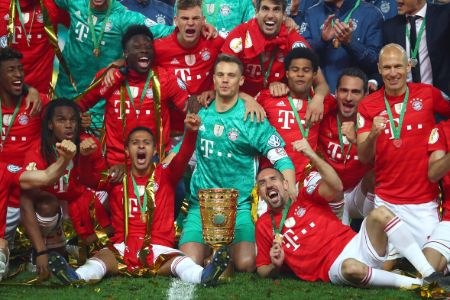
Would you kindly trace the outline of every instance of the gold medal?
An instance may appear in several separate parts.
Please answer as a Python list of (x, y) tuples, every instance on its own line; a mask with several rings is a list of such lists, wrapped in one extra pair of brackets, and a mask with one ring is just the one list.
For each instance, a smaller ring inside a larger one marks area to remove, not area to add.
[(95, 48), (93, 51), (93, 55), (96, 57), (98, 57), (100, 55), (100, 51), (99, 48)]
[(275, 235), (274, 242), (279, 244), (281, 245), (283, 241), (283, 237), (281, 233), (276, 233)]
[(333, 38), (332, 43), (334, 48), (336, 48), (336, 49), (340, 47), (340, 42), (337, 38)]
[(146, 223), (147, 221), (147, 216), (146, 212), (141, 212), (140, 217), (140, 219), (142, 223)]

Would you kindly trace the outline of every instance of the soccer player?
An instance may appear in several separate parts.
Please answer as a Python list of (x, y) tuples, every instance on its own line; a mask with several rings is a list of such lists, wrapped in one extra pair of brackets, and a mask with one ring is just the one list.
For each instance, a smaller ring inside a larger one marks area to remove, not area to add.
[(358, 104), (367, 95), (368, 91), (367, 77), (362, 70), (355, 68), (348, 68), (343, 70), (337, 80), (336, 95), (337, 107), (324, 117), (320, 125), (319, 133), (318, 152), (322, 153), (325, 161), (332, 166), (337, 173), (343, 184), (344, 194), (339, 193), (336, 200), (344, 200), (344, 209), (342, 218), (343, 224), (349, 225), (349, 218), (364, 218), (373, 208), (373, 176), (372, 172), (368, 172), (370, 167), (362, 164), (358, 158), (356, 143), (356, 131), (355, 127), (356, 121)]
[[(319, 123), (313, 124), (306, 121), (306, 114), (308, 105), (314, 95), (312, 88), (313, 83), (317, 77), (319, 65), (318, 58), (311, 49), (305, 48), (295, 48), (288, 53), (284, 60), (287, 83), (289, 90), (289, 94), (281, 97), (274, 97), (268, 89), (262, 91), (257, 97), (258, 103), (263, 107), (266, 112), (269, 123), (276, 128), (277, 131), (289, 147), (285, 148), (287, 153), (294, 163), (296, 170), (296, 182), (302, 182), (306, 176), (305, 169), (310, 161), (300, 153), (294, 150), (290, 145), (300, 137), (307, 138), (309, 143), (315, 151), (319, 133)], [(328, 94), (325, 99), (325, 115), (330, 107), (335, 107), (335, 101), (333, 97)]]
[[(39, 140), (41, 124), (41, 117), (38, 115), (33, 115), (33, 109), (29, 108), (27, 92), (24, 82), (24, 71), (22, 61), (23, 56), (20, 52), (8, 47), (0, 49), (0, 117), (2, 129), (0, 143), (0, 162), (22, 166), (24, 161), (24, 154), (30, 149), (37, 147)], [(10, 192), (8, 202), (8, 211), (6, 237), (9, 241), (11, 246), (14, 239), (14, 233), (19, 221), (20, 215), (19, 209), (20, 203), (19, 199), (20, 189), (16, 188)], [(49, 100), (45, 95), (41, 94), (42, 103), (45, 105)]]
[[(12, 17), (10, 9), (12, 1), (0, 1), (0, 48), (8, 45), (22, 53), (23, 57), (22, 61), (25, 72), (25, 82), (32, 84), (40, 93), (45, 94), (49, 93), (52, 79), (55, 50), (45, 30), (46, 22), (49, 22), (49, 26), (57, 32), (58, 24), (62, 24), (68, 28), (70, 24), (68, 13), (58, 8), (52, 0), (44, 0), (41, 7), (40, 0), (14, 0), (16, 7)], [(13, 29), (13, 33), (9, 33), (8, 26), (11, 20), (14, 20)]]
[(243, 122), (242, 117), (245, 109), (244, 103), (238, 96), (240, 87), (244, 81), (242, 64), (236, 56), (224, 55), (219, 55), (214, 68), (214, 81), (216, 92), (215, 99), (208, 108), (203, 108), (199, 111), (199, 115), (202, 119), (196, 146), (197, 164), (191, 179), (191, 193), (188, 213), (184, 222), (183, 231), (179, 242), (181, 250), (201, 265), (208, 255), (210, 250), (203, 240), (202, 233), (202, 225), (197, 193), (200, 189), (213, 188), (236, 188), (239, 192), (235, 232), (235, 236), (231, 249), (232, 258), (235, 268), (239, 271), (253, 272), (255, 268), (254, 224), (251, 218), (249, 197), (254, 185), (255, 174), (258, 167), (255, 161), (258, 155), (265, 155), (292, 183), (291, 195), (295, 195), (295, 172), (291, 161), (283, 148), (284, 142), (273, 127), (265, 120), (259, 124), (254, 123), (249, 120)]
[[(357, 234), (349, 227), (342, 224), (331, 211), (327, 202), (342, 188), (342, 184), (335, 171), (312, 150), (305, 139), (296, 142), (296, 150), (300, 151), (310, 158), (319, 171), (322, 179), (317, 182), (317, 176), (307, 179), (297, 200), (293, 202), (288, 193), (288, 184), (281, 173), (272, 168), (262, 169), (257, 177), (259, 195), (265, 199), (272, 209), (259, 218), (256, 224), (257, 260), (257, 272), (262, 277), (275, 277), (286, 267), (293, 271), (300, 279), (308, 281), (330, 281), (334, 284), (362, 287), (376, 286), (381, 287), (396, 287), (409, 288), (415, 285), (428, 284), (432, 278), (448, 288), (448, 280), (437, 274), (422, 253), (420, 248), (400, 219), (384, 206), (379, 207), (371, 212), (363, 222), (361, 231)], [(411, 262), (423, 276), (424, 280), (396, 274), (381, 270), (382, 264), (387, 255), (388, 241), (394, 244)]]
[(382, 48), (379, 57), (378, 68), (384, 83), (384, 88), (368, 96), (362, 100), (358, 107), (358, 131), (357, 142), (359, 159), (363, 164), (373, 163), (375, 175), (375, 207), (384, 205), (397, 215), (406, 225), (418, 244), (422, 246), (439, 221), (437, 198), (437, 184), (428, 181), (428, 154), (427, 147), (429, 134), (434, 126), (434, 113), (438, 112), (444, 116), (450, 116), (450, 102), (445, 100), (440, 91), (430, 85), (405, 82), (410, 68), (404, 48), (396, 44), (389, 44)]
[[(253, 97), (257, 95), (262, 89), (270, 88), (273, 96), (285, 95), (287, 88), (283, 82), (285, 73), (283, 63), (286, 56), (291, 49), (298, 47), (310, 47), (305, 39), (294, 30), (289, 31), (283, 21), (285, 17), (286, 4), (286, 0), (258, 0), (256, 3), (256, 18), (250, 20), (235, 28), (228, 36), (222, 48), (223, 53), (236, 56), (244, 63), (244, 75), (246, 79), (241, 91)], [(320, 120), (323, 107), (323, 101), (329, 91), (328, 86), (320, 70), (318, 70), (317, 83), (315, 87), (315, 94), (312, 100), (314, 107), (321, 107), (318, 110), (314, 109), (314, 113), (311, 117), (308, 113), (308, 120), (316, 122)]]
[(135, 275), (155, 267), (158, 275), (174, 275), (187, 282), (208, 285), (215, 285), (218, 278), (227, 266), (229, 258), (226, 245), (218, 250), (210, 265), (204, 268), (196, 264), (193, 260), (174, 248), (174, 240), (175, 236), (173, 222), (174, 196), (176, 184), (181, 178), (183, 173), (194, 150), (197, 133), (201, 120), (196, 114), (188, 114), (185, 121), (186, 131), (185, 138), (178, 153), (169, 164), (162, 164), (154, 165), (152, 161), (156, 148), (155, 138), (149, 128), (143, 127), (137, 127), (131, 130), (126, 142), (126, 152), (131, 161), (130, 169), (126, 180), (123, 184), (115, 185), (110, 192), (110, 202), (113, 224), (115, 231), (111, 239), (113, 246), (109, 249), (100, 250), (96, 255), (75, 271), (71, 269), (65, 260), (58, 254), (54, 253), (50, 255), (50, 269), (65, 284), (82, 279), (87, 281), (102, 279), (107, 273), (112, 274), (117, 273), (118, 263), (113, 253), (119, 254), (120, 258), (127, 267), (128, 272)]
[[(54, 186), (46, 188), (45, 191), (35, 190), (22, 194), (21, 203), (21, 218), (34, 250), (32, 255), (36, 262), (37, 270), (40, 275), (46, 274), (48, 254), (49, 249), (59, 249), (63, 252), (66, 242), (62, 226), (62, 216), (61, 201), (67, 201), (69, 215), (72, 220), (77, 233), (88, 246), (97, 239), (88, 210), (90, 204), (94, 203), (97, 211), (99, 201), (94, 191), (87, 189), (86, 185), (96, 178), (100, 178), (100, 172), (106, 168), (106, 164), (102, 158), (100, 146), (94, 142), (92, 137), (80, 136), (80, 112), (77, 105), (71, 100), (65, 99), (56, 99), (48, 104), (44, 113), (42, 125), (41, 144), (27, 153), (25, 159), (26, 168), (32, 170), (42, 170), (59, 158), (59, 154), (55, 151), (54, 144), (65, 139), (72, 141), (80, 150), (80, 154), (68, 165), (64, 173)], [(109, 225), (109, 220), (97, 219), (102, 227)]]
[(70, 140), (64, 140), (61, 142), (54, 144), (55, 150), (59, 156), (57, 160), (47, 168), (41, 171), (26, 170), (12, 164), (0, 163), (0, 171), (2, 180), (0, 186), (0, 271), (0, 282), (7, 274), (9, 257), (8, 242), (4, 239), (6, 216), (6, 209), (8, 194), (14, 186), (18, 186), (22, 189), (33, 189), (51, 185), (56, 182), (58, 178), (62, 175), (76, 153), (76, 147)]
[(428, 168), (428, 176), (431, 182), (436, 182), (442, 179), (442, 192), (443, 196), (442, 203), (442, 220), (435, 228), (425, 244), (423, 250), (425, 255), (435, 269), (439, 271), (449, 271), (450, 255), (450, 239), (448, 234), (450, 229), (450, 141), (450, 120), (440, 122), (435, 126), (430, 135), (428, 143), (428, 150), (430, 154)]
[[(88, 109), (102, 99), (106, 99), (105, 111), (106, 141), (106, 158), (109, 166), (125, 164), (124, 141), (130, 130), (137, 126), (147, 126), (154, 132), (158, 132), (157, 123), (162, 119), (163, 136), (158, 136), (164, 144), (170, 143), (169, 103), (174, 105), (178, 109), (183, 111), (187, 100), (189, 96), (182, 81), (178, 79), (166, 69), (153, 67), (154, 63), (153, 35), (147, 27), (142, 25), (133, 25), (128, 28), (122, 38), (122, 42), (126, 64), (123, 68), (114, 70), (114, 85), (106, 87), (104, 82), (85, 95), (78, 103), (83, 111)], [(121, 106), (123, 100), (125, 107), (125, 112)], [(102, 69), (97, 76), (103, 73)]]

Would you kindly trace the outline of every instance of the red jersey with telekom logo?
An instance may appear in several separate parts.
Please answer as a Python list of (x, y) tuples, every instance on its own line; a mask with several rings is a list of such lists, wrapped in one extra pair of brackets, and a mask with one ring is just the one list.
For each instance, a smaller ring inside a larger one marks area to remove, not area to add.
[[(430, 135), (428, 145), (428, 150), (430, 154), (435, 151), (441, 150), (446, 153), (450, 153), (450, 120), (440, 122), (433, 130)], [(443, 221), (450, 221), (450, 172), (442, 178), (443, 192), (444, 196), (443, 203)]]
[(0, 163), (0, 238), (4, 238), (6, 226), (7, 204), (10, 192), (14, 189), (19, 189), (19, 182), (20, 176), (23, 172), (25, 170), (18, 166), (1, 162)]
[[(25, 98), (23, 98), (17, 114), (12, 125), (11, 124), (16, 107), (5, 107), (2, 103), (2, 135), (3, 149), (0, 153), (0, 162), (22, 166), (24, 162), (24, 154), (30, 150), (39, 147), (42, 123), (42, 119), (40, 115), (30, 116), (31, 108), (26, 109), (26, 103)], [(20, 189), (17, 188), (12, 191), (8, 202), (8, 206), (15, 207), (19, 207), (20, 203), (19, 199), (20, 193)], [(42, 104), (45, 105), (51, 100), (45, 95), (41, 93)], [(8, 136), (5, 137), (9, 125), (11, 125)]]
[(345, 190), (349, 190), (354, 188), (358, 184), (370, 167), (361, 163), (358, 157), (356, 144), (351, 145), (345, 136), (343, 136), (343, 141), (344, 151), (341, 150), (339, 138), (337, 119), (337, 110), (333, 110), (327, 115), (323, 119), (320, 125), (318, 145), (318, 151), (323, 154), (323, 157), (328, 164), (330, 164), (337, 173), (342, 181)]
[[(281, 232), (283, 236), (283, 249), (285, 253), (284, 265), (294, 272), (300, 279), (308, 281), (330, 281), (328, 271), (336, 259), (345, 247), (356, 234), (350, 227), (343, 225), (330, 209), (328, 202), (319, 195), (318, 190), (317, 178), (308, 178), (305, 187), (300, 191), (298, 199), (291, 205)], [(269, 211), (260, 217), (256, 224), (255, 236), (257, 248), (256, 265), (258, 267), (271, 264), (270, 251), (275, 236)], [(279, 224), (283, 213), (274, 214), (275, 224)]]
[[(286, 144), (285, 150), (293, 162), (296, 170), (296, 182), (302, 182), (305, 177), (305, 168), (310, 161), (302, 154), (294, 150), (292, 144), (295, 141), (302, 139), (302, 134), (287, 96), (281, 97), (272, 97), (269, 90), (263, 90), (257, 97), (258, 103), (263, 107), (266, 112), (267, 118), (270, 124), (275, 127), (277, 131), (282, 137)], [(305, 117), (308, 104), (308, 99), (298, 99), (292, 98), (293, 102), (296, 107), (299, 116), (301, 120), (302, 126), (306, 129)], [(319, 132), (319, 124), (315, 124), (309, 128), (308, 141), (314, 151), (316, 149)], [(330, 108), (335, 107), (335, 99), (329, 94), (324, 101), (324, 114), (327, 114)], [(262, 168), (270, 164), (269, 160), (262, 158), (261, 165)]]
[[(408, 83), (409, 94), (401, 132), (401, 144), (399, 148), (395, 142), (389, 121), (377, 139), (376, 144), (374, 167), (376, 181), (375, 186), (375, 192), (381, 199), (394, 204), (415, 204), (426, 203), (437, 198), (438, 186), (428, 181), (428, 141), (429, 135), (435, 124), (434, 113), (437, 112), (445, 116), (450, 116), (450, 102), (444, 99), (440, 91), (429, 84)], [(388, 119), (384, 98), (384, 87), (378, 91), (371, 94), (362, 100), (358, 107), (358, 133), (370, 132), (374, 117), (383, 116)], [(398, 126), (398, 122), (403, 100), (405, 95), (394, 97), (387, 96), (388, 102), (394, 118), (395, 126)]]
[[(23, 55), (22, 62), (24, 66), (25, 76), (25, 82), (39, 90), (40, 93), (47, 94), (49, 91), (52, 75), (55, 54), (44, 28), (44, 17), (38, 0), (19, 0), (20, 7), (24, 24), (24, 29), (22, 26), (16, 8), (14, 27), (14, 34), (11, 47), (20, 51)], [(57, 24), (61, 23), (68, 27), (70, 21), (68, 13), (58, 8), (55, 4), (53, 0), (44, 0), (43, 2), (55, 30), (57, 29)], [(10, 18), (9, 11), (11, 1), (0, 1), (0, 47), (6, 47), (8, 31), (7, 26)]]
[[(223, 53), (236, 56), (241, 60), (244, 65), (244, 71), (245, 81), (240, 90), (253, 96), (269, 86), (264, 87), (264, 73), (268, 70), (272, 55), (275, 52), (272, 66), (268, 78), (268, 83), (282, 81), (285, 73), (284, 68), (284, 59), (293, 48), (300, 47), (310, 47), (307, 41), (298, 33), (294, 30), (289, 31), (283, 23), (279, 33), (275, 38), (267, 39), (261, 31), (256, 19), (252, 19), (238, 26), (230, 32), (222, 48)], [(264, 67), (261, 68), (261, 59), (262, 58)]]
[[(114, 85), (108, 88), (101, 84), (86, 94), (84, 98), (78, 103), (83, 111), (90, 108), (102, 98), (106, 98), (105, 111), (106, 141), (106, 157), (109, 165), (122, 164), (125, 162), (124, 143), (129, 131), (138, 126), (144, 126), (150, 128), (157, 137), (154, 97), (153, 99), (152, 80), (149, 84), (141, 106), (140, 99), (144, 89), (148, 74), (140, 74), (130, 69), (126, 76), (116, 70), (114, 74), (116, 80)], [(182, 81), (165, 69), (159, 68), (153, 71), (157, 72), (160, 84), (161, 117), (162, 117), (164, 144), (170, 143), (170, 129), (169, 102), (180, 110), (184, 109), (188, 94)], [(124, 85), (123, 90), (125, 97), (125, 114), (126, 118), (125, 125), (125, 130), (123, 130), (122, 121), (120, 114), (120, 94), (121, 86), (127, 78), (128, 80), (131, 92), (134, 99), (133, 106), (126, 87)], [(96, 77), (99, 77), (105, 70), (101, 70)]]

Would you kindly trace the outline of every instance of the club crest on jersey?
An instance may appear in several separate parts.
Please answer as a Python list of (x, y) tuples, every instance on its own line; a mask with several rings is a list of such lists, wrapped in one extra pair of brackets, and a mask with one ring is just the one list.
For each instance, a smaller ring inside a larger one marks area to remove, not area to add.
[(213, 131), (215, 136), (218, 137), (219, 137), (223, 134), (224, 128), (224, 126), (216, 124), (215, 123)]
[(438, 141), (439, 137), (439, 135), (438, 128), (434, 128), (431, 133), (429, 137), (428, 145), (429, 144), (434, 144)]
[(179, 87), (183, 90), (187, 90), (186, 86), (183, 80), (177, 77), (177, 83)]
[(154, 187), (153, 190), (155, 194), (159, 189), (159, 184), (155, 182), (154, 185)]
[(149, 98), (153, 98), (153, 90), (151, 89), (147, 89), (146, 93), (146, 97)]
[(203, 50), (201, 52), (201, 56), (203, 61), (208, 61), (211, 57), (211, 55), (208, 49)]
[(298, 216), (300, 218), (304, 216), (306, 212), (306, 209), (302, 207), (297, 207), (295, 210), (294, 214)]
[(294, 218), (293, 217), (289, 217), (291, 218), (286, 219), (284, 224), (286, 228), (293, 228), (291, 227), (295, 226), (296, 222)]
[(359, 113), (357, 113), (357, 120), (358, 128), (360, 128), (364, 127), (365, 123), (365, 120), (363, 116)]
[(403, 103), (398, 103), (394, 105), (395, 112), (398, 114), (400, 114), (403, 106)]
[(29, 123), (29, 119), (27, 115), (25, 114), (23, 114), (19, 116), (18, 121), (20, 125), (27, 125)]
[(297, 111), (301, 111), (303, 107), (303, 103), (304, 101), (300, 99), (293, 99), (294, 106), (296, 107)]
[(233, 128), (228, 132), (228, 136), (229, 140), (233, 141), (237, 140), (237, 139), (239, 135), (239, 130), (235, 128)]
[(108, 32), (112, 30), (112, 25), (111, 21), (108, 21), (105, 25), (105, 32)]
[(292, 46), (292, 49), (297, 48), (307, 48), (306, 44), (300, 41), (295, 42)]
[(307, 27), (307, 23), (303, 22), (300, 27), (299, 32), (301, 34), (302, 34), (306, 31)]
[(3, 116), (3, 120), (2, 121), (4, 126), (9, 126), (10, 123), (12, 119), (12, 115), (11, 114), (7, 114)]
[(213, 3), (211, 4), (206, 4), (206, 10), (209, 15), (213, 15), (215, 11), (215, 4)]
[(389, 12), (390, 10), (390, 3), (387, 1), (382, 1), (380, 6), (380, 10), (385, 14)]
[(39, 23), (43, 23), (44, 21), (43, 14), (42, 13), (38, 13), (36, 18)]
[(228, 5), (224, 5), (222, 6), (220, 11), (222, 16), (228, 16), (230, 13), (231, 9)]
[(7, 14), (4, 16), (4, 20), (7, 21), (8, 21), (10, 17), (9, 18), (9, 14)]
[(30, 13), (22, 13), (23, 20), (24, 24), (28, 23), (28, 22), (30, 19)]
[(281, 145), (281, 141), (279, 137), (275, 135), (271, 135), (268, 140), (268, 142), (267, 142), (270, 147), (275, 148), (280, 146)]
[(21, 169), (21, 167), (11, 164), (10, 164), (7, 166), (7, 170), (12, 173), (16, 173), (20, 171)]
[(200, 131), (204, 132), (205, 131), (205, 127), (204, 124), (201, 124), (199, 128), (199, 132)]
[(419, 111), (422, 110), (423, 106), (422, 99), (416, 98), (412, 100), (412, 107), (415, 111)]
[(277, 55), (277, 60), (280, 62), (284, 62), (285, 57), (284, 57), (283, 53), (279, 52)]
[(306, 189), (306, 193), (310, 195), (313, 194), (313, 193), (315, 190), (317, 186), (317, 184), (312, 184), (314, 185), (309, 185)]
[(356, 31), (358, 24), (358, 20), (353, 18), (349, 19), (352, 21), (352, 26), (353, 24), (352, 30), (353, 32)]
[(242, 39), (240, 38), (235, 38), (230, 41), (230, 48), (234, 53), (238, 53), (242, 51)]
[(159, 14), (157, 15), (156, 16), (156, 22), (159, 24), (164, 24), (162, 25), (166, 24), (165, 17), (163, 15)]
[(130, 86), (131, 93), (133, 98), (136, 98), (138, 96), (139, 88), (134, 86)]
[(247, 49), (252, 47), (253, 46), (251, 37), (249, 31), (246, 32), (245, 44), (245, 48)]
[(189, 66), (193, 66), (196, 62), (196, 58), (194, 54), (188, 54), (190, 55), (185, 55), (185, 63)]

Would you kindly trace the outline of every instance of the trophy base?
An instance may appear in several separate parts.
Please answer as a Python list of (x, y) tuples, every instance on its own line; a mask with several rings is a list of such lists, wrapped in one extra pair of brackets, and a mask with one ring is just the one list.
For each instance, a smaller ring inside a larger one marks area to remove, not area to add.
[[(222, 283), (226, 282), (230, 282), (234, 275), (234, 265), (232, 259), (230, 259), (228, 266), (219, 278), (219, 282), (223, 282)], [(222, 246), (221, 244), (211, 245), (212, 250), (212, 254), (208, 257), (205, 259), (204, 264), (205, 266), (210, 263), (212, 258), (220, 247)]]

